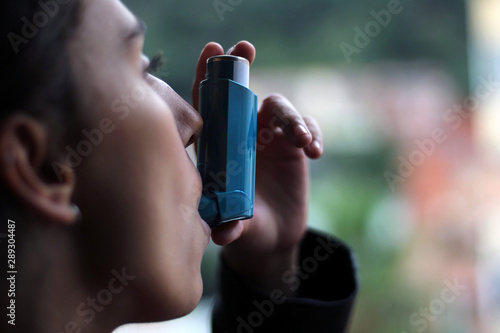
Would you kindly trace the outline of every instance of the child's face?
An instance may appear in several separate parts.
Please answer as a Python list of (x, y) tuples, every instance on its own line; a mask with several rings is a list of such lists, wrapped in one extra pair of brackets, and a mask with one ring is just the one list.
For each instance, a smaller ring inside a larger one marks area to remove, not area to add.
[(155, 320), (182, 315), (193, 309), (201, 297), (202, 285), (200, 270), (201, 258), (210, 236), (210, 231), (197, 214), (197, 208), (201, 192), (201, 182), (198, 172), (184, 149), (201, 132), (202, 122), (197, 113), (166, 84), (144, 73), (146, 65), (142, 55), (143, 38), (137, 19), (117, 0), (84, 0), (80, 26), (70, 45), (71, 64), (81, 101), (85, 130), (95, 135), (91, 151), (74, 170), (76, 175), (75, 201), (80, 207), (83, 215), (84, 253), (88, 266), (85, 278), (106, 285), (111, 270), (125, 268), (127, 273), (137, 277), (123, 293), (144, 313), (137, 320)]

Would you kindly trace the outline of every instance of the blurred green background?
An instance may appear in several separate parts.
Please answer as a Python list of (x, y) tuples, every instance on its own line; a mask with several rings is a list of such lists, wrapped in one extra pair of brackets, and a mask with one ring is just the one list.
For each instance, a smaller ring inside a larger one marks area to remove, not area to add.
[[(330, 66), (346, 66), (347, 62), (339, 45), (343, 42), (353, 44), (354, 26), (364, 27), (367, 22), (374, 19), (369, 12), (386, 9), (390, 0), (359, 0), (355, 1), (335, 0), (287, 1), (283, 0), (261, 1), (219, 1), (228, 8), (214, 5), (215, 1), (127, 0), (123, 2), (148, 25), (145, 53), (150, 56), (162, 49), (167, 60), (162, 75), (182, 96), (188, 99), (197, 58), (203, 46), (210, 41), (217, 41), (227, 49), (240, 40), (247, 40), (253, 43), (258, 51), (254, 68), (280, 68), (301, 67), (313, 64), (322, 64)], [(353, 55), (351, 66), (389, 59), (429, 59), (437, 62), (452, 73), (464, 89), (467, 83), (465, 4), (460, 0), (428, 0), (412, 1), (401, 1), (402, 13), (393, 16), (391, 21), (362, 53)], [(239, 3), (236, 7), (228, 3)]]
[[(443, 286), (446, 272), (436, 278), (436, 283), (419, 284), (419, 275), (430, 275), (427, 266), (412, 270), (411, 258), (416, 256), (425, 261), (425, 256), (412, 254), (418, 248), (427, 246), (427, 240), (416, 242), (414, 236), (426, 232), (419, 229), (419, 201), (414, 198), (426, 195), (416, 191), (408, 194), (407, 182), (392, 191), (383, 174), (388, 170), (396, 172), (395, 157), (407, 148), (404, 142), (410, 142), (415, 135), (411, 133), (413, 118), (407, 120), (410, 124), (396, 126), (393, 118), (406, 118), (402, 110), (411, 104), (411, 117), (424, 117), (415, 123), (415, 128), (426, 127), (426, 107), (441, 109), (466, 95), (468, 91), (467, 31), (466, 2), (458, 0), (435, 0), (401, 1), (402, 12), (392, 16), (389, 24), (381, 29), (360, 52), (352, 54), (350, 63), (339, 46), (343, 43), (354, 45), (355, 27), (365, 28), (366, 23), (374, 20), (371, 11), (386, 10), (390, 0), (231, 1), (219, 1), (128, 0), (124, 1), (148, 26), (144, 53), (151, 56), (161, 49), (167, 62), (157, 74), (188, 101), (198, 55), (208, 41), (217, 41), (226, 49), (243, 39), (253, 42), (257, 50), (257, 57), (252, 69), (251, 89), (254, 82), (259, 95), (274, 92), (282, 92), (301, 107), (300, 112), (318, 114), (325, 124), (325, 154), (320, 160), (311, 162), (311, 197), (310, 224), (338, 235), (353, 247), (358, 259), (361, 288), (351, 326), (351, 332), (417, 332), (417, 328), (409, 323), (409, 315), (427, 305)], [(468, 332), (474, 320), (473, 309), (455, 303), (447, 312), (435, 321), (429, 322), (425, 332)], [(217, 249), (212, 245), (207, 251), (203, 265), (206, 298), (214, 293), (214, 271)], [(319, 97), (299, 89), (303, 78), (311, 72), (323, 72), (322, 80), (328, 80), (329, 72), (336, 81), (331, 88), (309, 86)], [(343, 89), (346, 103), (339, 102), (334, 93)], [(328, 127), (328, 119), (340, 123), (350, 118), (346, 125)], [(229, 6), (220, 16), (216, 8), (217, 2)], [(322, 98), (326, 101), (318, 107), (317, 100)], [(279, 77), (292, 78), (286, 82), (281, 82)]]

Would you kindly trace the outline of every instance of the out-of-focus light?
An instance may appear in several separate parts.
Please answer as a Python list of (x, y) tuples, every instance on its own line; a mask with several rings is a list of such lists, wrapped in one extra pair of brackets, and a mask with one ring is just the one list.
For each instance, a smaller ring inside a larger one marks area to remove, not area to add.
[(480, 42), (491, 47), (500, 48), (500, 1), (496, 0), (474, 0), (470, 1), (471, 27), (472, 32)]

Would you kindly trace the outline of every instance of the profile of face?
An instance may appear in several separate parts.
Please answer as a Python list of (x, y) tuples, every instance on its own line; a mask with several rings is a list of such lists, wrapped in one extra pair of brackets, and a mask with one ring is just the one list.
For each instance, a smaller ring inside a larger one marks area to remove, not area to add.
[[(218, 245), (225, 245), (223, 255), (229, 265), (267, 289), (286, 288), (280, 275), (293, 268), (297, 260), (298, 244), (306, 229), (308, 176), (307, 158), (318, 158), (322, 153), (322, 134), (314, 119), (302, 117), (284, 97), (274, 94), (263, 100), (258, 113), (259, 127), (273, 131), (274, 140), (263, 149), (256, 165), (256, 188), (255, 213), (252, 220), (228, 222), (211, 230), (197, 213), (202, 190), (201, 178), (185, 149), (200, 136), (203, 124), (197, 112), (164, 82), (147, 73), (149, 60), (143, 55), (144, 29), (139, 20), (118, 0), (74, 0), (61, 10), (60, 16), (55, 15), (34, 41), (29, 41), (20, 57), (4, 39), (0, 46), (8, 60), (0, 63), (5, 72), (0, 81), (0, 215), (3, 220), (19, 217), (19, 249), (16, 264), (23, 268), (16, 285), (19, 318), (31, 318), (20, 322), (24, 331), (57, 331), (108, 332), (125, 323), (162, 321), (188, 314), (198, 303), (202, 295), (201, 260), (210, 238)], [(38, 15), (40, 2), (35, 0), (5, 2), (0, 13), (6, 24), (0, 24), (3, 35), (9, 35), (11, 30), (22, 30), (19, 17)], [(195, 87), (205, 75), (205, 60), (225, 52), (219, 44), (209, 42), (202, 51), (196, 71)], [(250, 43), (242, 41), (229, 50), (228, 54), (244, 57), (252, 64), (256, 51)], [(82, 217), (78, 219), (72, 202), (79, 207)], [(198, 105), (198, 95), (193, 93), (193, 104)]]
[[(203, 124), (199, 114), (164, 82), (148, 74), (149, 60), (143, 54), (144, 26), (119, 0), (80, 0), (65, 8), (64, 15), (77, 15), (79, 20), (54, 15), (52, 29), (30, 44), (21, 58), (13, 53), (3, 67), (20, 77), (10, 101), (5, 97), (10, 83), (3, 80), (0, 128), (0, 190), (3, 218), (19, 218), (17, 263), (24, 268), (18, 279), (18, 317), (28, 316), (33, 319), (24, 323), (26, 331), (60, 331), (68, 323), (78, 325), (84, 331), (109, 331), (124, 323), (162, 321), (188, 314), (197, 305), (202, 295), (201, 261), (212, 232), (197, 212), (202, 190), (201, 178), (186, 150), (200, 135)], [(18, 4), (11, 2), (3, 17), (11, 19), (2, 29), (13, 29), (27, 8), (38, 11), (37, 2), (26, 1)], [(73, 97), (69, 104), (76, 105), (72, 111), (59, 96), (70, 86)], [(72, 202), (80, 208), (82, 221), (78, 224)], [(40, 70), (40, 57), (49, 64), (46, 73)], [(74, 129), (76, 139), (59, 128)], [(34, 73), (43, 76), (43, 81), (31, 80)], [(63, 36), (65, 50), (59, 49), (63, 42), (53, 36)], [(60, 56), (64, 61), (53, 61), (53, 54)], [(60, 32), (62, 23), (71, 33)], [(10, 45), (2, 44), (2, 50), (11, 51)], [(46, 91), (39, 82), (48, 82)], [(65, 80), (56, 76), (63, 73)], [(76, 123), (66, 124), (61, 119)]]
[(125, 271), (135, 278), (122, 296), (135, 306), (139, 321), (164, 320), (186, 314), (196, 306), (201, 296), (202, 286), (200, 267), (202, 256), (210, 237), (210, 230), (196, 212), (201, 193), (201, 179), (185, 148), (195, 141), (202, 129), (202, 120), (196, 111), (166, 84), (147, 73), (148, 60), (142, 53), (144, 37), (142, 23), (118, 0), (82, 0), (81, 22), (68, 46), (72, 68), (87, 133), (93, 133), (95, 146), (88, 135), (86, 144), (71, 148), (77, 153), (82, 150), (93, 151), (87, 156), (81, 156), (81, 162), (74, 170), (76, 181), (73, 200), (79, 205), (83, 216), (82, 231), (82, 259), (90, 280), (99, 288), (110, 279), (112, 270)]

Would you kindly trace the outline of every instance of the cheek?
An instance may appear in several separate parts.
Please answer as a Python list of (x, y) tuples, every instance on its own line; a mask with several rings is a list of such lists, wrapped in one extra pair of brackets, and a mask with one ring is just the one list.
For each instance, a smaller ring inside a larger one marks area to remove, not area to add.
[(206, 245), (205, 235), (199, 221), (197, 206), (201, 190), (201, 181), (195, 167), (189, 158), (180, 140), (172, 117), (168, 117), (168, 124), (158, 125), (159, 119), (151, 123), (150, 133), (151, 137), (141, 146), (145, 161), (142, 165), (148, 174), (145, 178), (146, 187), (144, 191), (146, 200), (143, 207), (141, 227), (145, 229), (144, 236), (145, 244), (144, 255), (149, 257), (144, 269), (153, 272), (150, 291), (156, 295), (163, 295), (168, 302), (166, 308), (175, 308), (179, 309), (185, 307), (190, 311), (192, 306), (197, 304), (201, 295), (202, 287), (200, 268), (202, 256)]
[[(82, 180), (79, 192), (84, 201), (82, 212), (91, 211), (93, 228), (96, 234), (102, 235), (100, 248), (110, 255), (109, 270), (128, 266), (130, 272), (149, 272), (145, 275), (138, 275), (141, 285), (149, 287), (140, 293), (160, 299), (164, 302), (168, 299), (177, 304), (185, 300), (191, 304), (196, 301), (201, 291), (201, 276), (199, 270), (206, 241), (197, 211), (197, 205), (201, 190), (201, 181), (181, 142), (172, 113), (157, 96), (151, 96), (124, 119), (115, 121), (115, 130), (105, 138), (78, 172), (77, 177)], [(106, 260), (101, 257), (96, 260)]]

